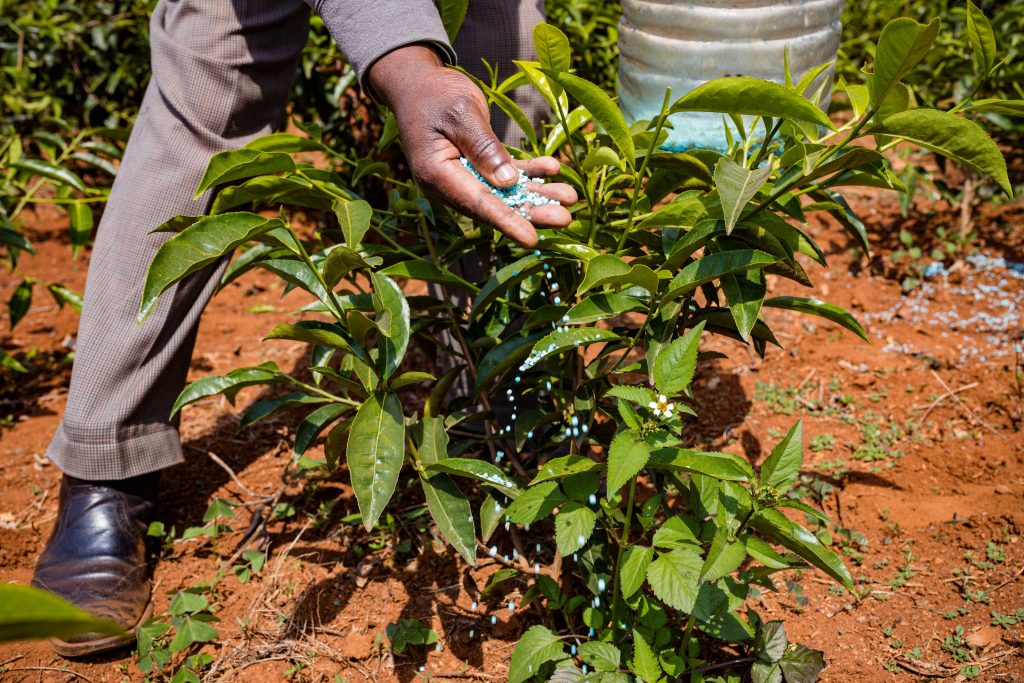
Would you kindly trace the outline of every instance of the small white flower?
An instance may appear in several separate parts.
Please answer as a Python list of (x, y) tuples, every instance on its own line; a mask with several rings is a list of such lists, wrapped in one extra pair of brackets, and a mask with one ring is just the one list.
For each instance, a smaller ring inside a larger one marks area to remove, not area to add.
[(670, 403), (665, 395), (659, 395), (658, 400), (649, 402), (649, 406), (655, 416), (665, 419), (670, 419), (675, 408), (674, 403)]

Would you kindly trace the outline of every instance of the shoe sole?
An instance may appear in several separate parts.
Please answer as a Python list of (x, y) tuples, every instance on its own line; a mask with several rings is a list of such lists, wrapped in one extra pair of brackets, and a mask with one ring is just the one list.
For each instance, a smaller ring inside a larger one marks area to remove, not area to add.
[(80, 642), (70, 642), (58, 639), (51, 639), (49, 643), (54, 652), (65, 658), (79, 658), (123, 649), (136, 643), (136, 631), (140, 626), (151, 618), (153, 610), (153, 604), (150, 600), (138, 621), (129, 628), (127, 634), (122, 636), (105, 636), (92, 640)]

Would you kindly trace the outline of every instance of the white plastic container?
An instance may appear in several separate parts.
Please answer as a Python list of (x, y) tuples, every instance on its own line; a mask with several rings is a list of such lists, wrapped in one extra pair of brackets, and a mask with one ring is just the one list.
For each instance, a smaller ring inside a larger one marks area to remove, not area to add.
[[(619, 77), (620, 105), (629, 121), (654, 118), (660, 110), (666, 87), (671, 87), (673, 101), (704, 82), (724, 76), (750, 76), (782, 83), (784, 79), (784, 50), (787, 50), (794, 83), (811, 68), (835, 60), (840, 41), (843, 0), (622, 0), (623, 12), (619, 33), (620, 60)], [(666, 147), (677, 150), (700, 148), (723, 149), (727, 143), (721, 114), (683, 113), (671, 118), (674, 128)], [(834, 77), (834, 67), (817, 79), (812, 88)]]

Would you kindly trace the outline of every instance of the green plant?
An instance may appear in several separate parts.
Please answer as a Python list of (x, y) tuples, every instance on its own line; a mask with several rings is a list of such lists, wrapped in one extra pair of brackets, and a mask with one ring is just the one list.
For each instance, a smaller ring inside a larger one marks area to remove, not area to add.
[[(898, 187), (884, 152), (906, 141), (939, 151), (1011, 189), (1001, 153), (976, 123), (948, 111), (910, 108), (901, 80), (927, 54), (938, 28), (904, 19), (886, 25), (867, 84), (847, 87), (861, 105), (854, 119), (838, 127), (803, 93), (806, 85), (732, 77), (711, 82), (672, 102), (668, 92), (660, 116), (630, 127), (605, 91), (571, 72), (569, 40), (551, 25), (536, 28), (539, 63), (519, 63), (520, 76), (479, 86), (525, 130), (524, 157), (557, 150), (567, 161), (559, 175), (584, 198), (567, 230), (541, 232), (537, 249), (524, 249), (422, 197), (415, 186), (392, 177), (386, 206), (373, 207), (354, 190), (366, 169), (391, 176), (381, 161), (344, 159), (317, 138), (277, 133), (212, 158), (198, 191), (221, 186), (209, 217), (177, 217), (160, 229), (177, 233), (157, 252), (147, 277), (138, 317), (145, 318), (162, 291), (180, 279), (249, 243), (223, 276), (228, 283), (253, 267), (268, 270), (311, 297), (298, 320), (273, 328), (266, 339), (297, 340), (311, 345), (309, 377), (286, 373), (271, 362), (196, 381), (184, 390), (173, 410), (218, 393), (233, 401), (243, 387), (272, 384), (289, 392), (248, 407), (241, 421), (249, 425), (286, 406), (310, 409), (295, 433), (294, 458), (302, 459), (322, 433), (327, 469), (346, 461), (364, 527), (374, 529), (401, 484), (403, 497), (420, 490), (436, 527), (468, 563), (476, 564), (478, 542), (530, 586), (528, 608), (547, 615), (524, 633), (511, 659), (510, 681), (521, 682), (559, 670), (576, 681), (586, 666), (606, 682), (702, 676), (709, 658), (716, 669), (751, 668), (754, 681), (814, 681), (821, 666), (821, 654), (787, 642), (781, 629), (743, 608), (754, 586), (774, 590), (773, 573), (813, 566), (853, 593), (854, 581), (836, 553), (779, 510), (791, 508), (827, 522), (819, 511), (786, 495), (802, 469), (802, 430), (797, 421), (757, 471), (742, 457), (691, 449), (697, 404), (690, 389), (703, 333), (729, 336), (763, 353), (776, 339), (760, 313), (765, 306), (817, 315), (867, 337), (850, 313), (814, 298), (767, 295), (769, 276), (812, 285), (804, 263), (824, 264), (823, 252), (801, 226), (810, 212), (831, 213), (866, 250), (865, 228), (836, 190), (844, 186)], [(704, 150), (683, 154), (661, 152), (670, 113), (691, 110), (719, 112), (733, 118), (737, 131), (726, 155)], [(553, 108), (555, 125), (537, 131), (504, 93), (525, 79)], [(292, 206), (330, 211), (334, 221), (309, 232), (292, 223)], [(483, 276), (469, 280), (460, 265), (469, 251), (478, 255)], [(292, 155), (319, 150), (333, 164), (326, 170)], [(427, 293), (407, 296), (396, 280), (431, 283)], [(737, 644), (743, 654), (730, 660), (719, 642)], [(274, 209), (273, 216), (241, 210), (254, 203)], [(470, 396), (453, 391), (460, 375), (471, 384)]]
[(65, 638), (88, 633), (100, 633), (120, 636), (124, 631), (120, 626), (106, 619), (99, 619), (53, 594), (35, 587), (12, 584), (0, 584), (0, 642), (7, 642), (34, 639)]
[(396, 623), (388, 624), (386, 628), (386, 634), (391, 644), (391, 651), (396, 654), (403, 654), (412, 646), (434, 645), (439, 639), (439, 635), (416, 619), (404, 619)]

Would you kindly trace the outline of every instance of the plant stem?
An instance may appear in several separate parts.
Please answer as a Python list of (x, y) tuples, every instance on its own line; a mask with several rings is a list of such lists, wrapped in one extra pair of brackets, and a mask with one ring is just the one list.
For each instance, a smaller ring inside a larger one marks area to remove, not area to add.
[(643, 178), (650, 160), (656, 149), (659, 137), (667, 117), (671, 88), (666, 88), (662, 109), (656, 124), (655, 131), (641, 166), (635, 177), (633, 193), (630, 198), (630, 205), (626, 225), (620, 236), (617, 244), (616, 251), (621, 250), (624, 245), (633, 226), (634, 216)]
[(687, 660), (689, 659), (689, 645), (692, 635), (693, 628), (695, 623), (695, 615), (690, 614), (687, 621), (685, 629), (681, 648), (682, 652), (682, 657)]
[(613, 584), (613, 598), (612, 617), (614, 622), (613, 626), (616, 630), (619, 625), (617, 617), (621, 596), (621, 587), (619, 579), (624, 551), (628, 544), (632, 519), (637, 477), (635, 474), (630, 480), (627, 498), (625, 520), (619, 545), (612, 578)]

